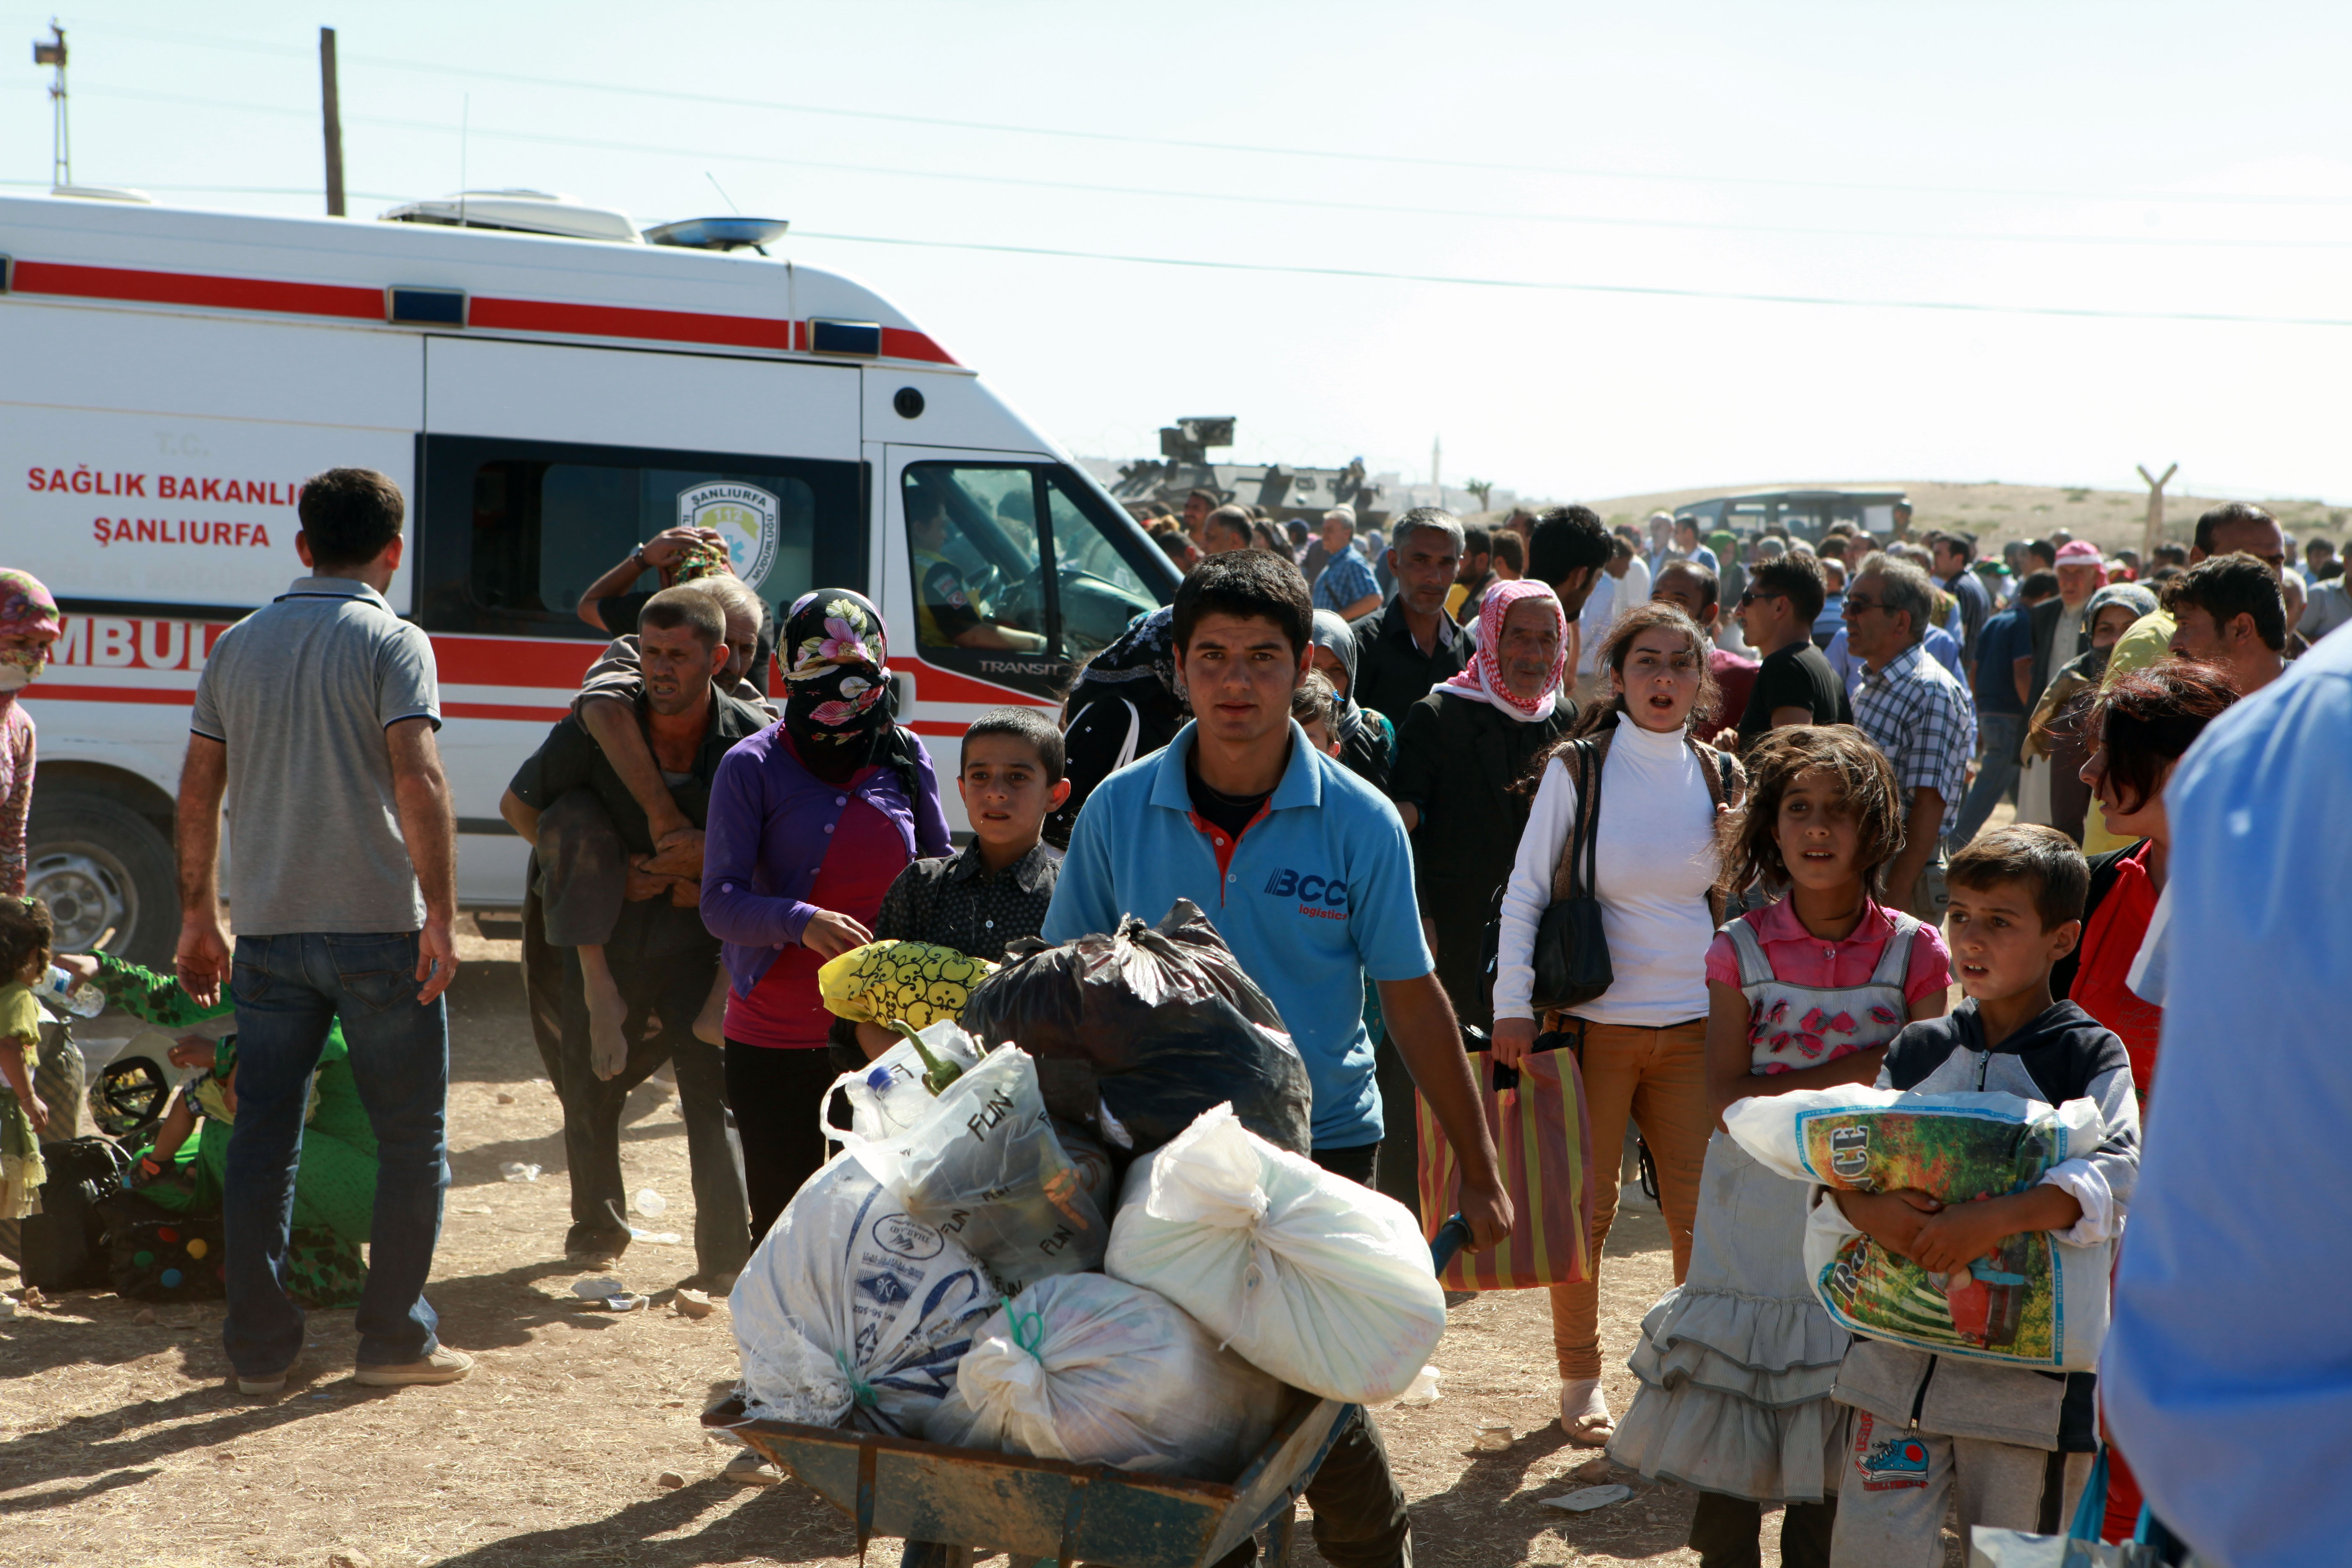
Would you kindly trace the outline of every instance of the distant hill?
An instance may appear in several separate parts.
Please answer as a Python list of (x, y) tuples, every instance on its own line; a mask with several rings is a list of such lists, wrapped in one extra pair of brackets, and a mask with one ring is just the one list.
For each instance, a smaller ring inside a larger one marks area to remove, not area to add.
[[(2104, 551), (2140, 546), (2146, 512), (2146, 492), (2071, 487), (1873, 479), (1794, 481), (1712, 486), (1587, 501), (1612, 526), (1623, 521), (1639, 525), (1651, 511), (1718, 496), (1790, 489), (1905, 489), (1914, 503), (1914, 529), (1958, 529), (1977, 535), (1980, 549), (1997, 549), (2009, 540), (2039, 537), (2058, 527), (2099, 544)], [(2342, 543), (2352, 526), (2352, 510), (2305, 500), (2283, 499), (2262, 501), (2299, 542), (2316, 532)], [(2168, 492), (2166, 502), (2166, 536), (2187, 543), (2199, 513), (2221, 502), (2215, 499)]]

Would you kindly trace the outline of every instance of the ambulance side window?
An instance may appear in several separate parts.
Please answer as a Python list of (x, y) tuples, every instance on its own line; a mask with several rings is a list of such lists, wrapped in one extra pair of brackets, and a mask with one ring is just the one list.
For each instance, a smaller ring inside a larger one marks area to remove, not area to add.
[(1040, 542), (1035, 504), (1034, 470), (1029, 467), (940, 463), (910, 464), (903, 475), (903, 501), (913, 579), (918, 642), (926, 648), (986, 650), (1003, 663), (1007, 657), (1045, 657), (1046, 598), (1040, 568)]
[[(582, 594), (638, 545), (668, 527), (692, 523), (719, 532), (732, 568), (772, 606), (819, 586), (866, 587), (860, 464), (428, 436), (425, 439), (420, 606), (427, 629), (589, 637), (605, 635), (577, 618)], [(624, 594), (660, 588), (660, 574), (648, 570)]]

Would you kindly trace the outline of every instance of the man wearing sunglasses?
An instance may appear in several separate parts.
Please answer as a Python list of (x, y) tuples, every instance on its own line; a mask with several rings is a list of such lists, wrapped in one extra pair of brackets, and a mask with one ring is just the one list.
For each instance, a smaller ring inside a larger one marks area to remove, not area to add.
[(1738, 727), (1738, 742), (1743, 752), (1769, 730), (1785, 726), (1853, 722), (1848, 693), (1811, 639), (1811, 628), (1824, 604), (1826, 590), (1820, 564), (1811, 556), (1786, 555), (1761, 560), (1749, 569), (1748, 584), (1738, 600), (1736, 614), (1751, 646), (1762, 658)]

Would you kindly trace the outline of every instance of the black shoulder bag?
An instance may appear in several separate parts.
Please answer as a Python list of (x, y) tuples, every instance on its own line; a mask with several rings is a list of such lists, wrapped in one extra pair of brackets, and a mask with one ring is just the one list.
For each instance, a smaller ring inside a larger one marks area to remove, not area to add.
[(1594, 891), (1597, 876), (1597, 825), (1602, 751), (1588, 739), (1570, 747), (1578, 791), (1577, 809), (1570, 841), (1555, 870), (1552, 900), (1539, 921), (1531, 956), (1534, 981), (1530, 1004), (1539, 1018), (1549, 1011), (1571, 1009), (1605, 993), (1613, 982), (1613, 972), (1602, 920), (1602, 908)]

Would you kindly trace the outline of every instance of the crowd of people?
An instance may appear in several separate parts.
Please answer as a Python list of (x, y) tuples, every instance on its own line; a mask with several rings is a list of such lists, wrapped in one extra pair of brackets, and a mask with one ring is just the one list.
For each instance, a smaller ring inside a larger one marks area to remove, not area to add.
[[(827, 1151), (818, 1104), (896, 1037), (825, 1010), (818, 968), (874, 940), (920, 940), (993, 962), (1024, 937), (1062, 942), (1192, 900), (1280, 1012), (1313, 1085), (1313, 1159), (1525, 1261), (1535, 1216), (1571, 1210), (1585, 1234), (1548, 1285), (1565, 1436), (1701, 1493), (1690, 1540), (1707, 1564), (1757, 1563), (1762, 1510), (1781, 1506), (1784, 1563), (1940, 1563), (1943, 1521), (2058, 1531), (2105, 1447), (2110, 1540), (2139, 1524), (2142, 1471), (2160, 1551), (2247, 1563), (2345, 1519), (2312, 1462), (2266, 1469), (2265, 1402), (2342, 1359), (2315, 1320), (2287, 1333), (2307, 1354), (2184, 1352), (2211, 1313), (2249, 1300), (2201, 1268), (2352, 1284), (2339, 1226), (2274, 1246), (2278, 1213), (2318, 1214), (2326, 1185), (2271, 1152), (2299, 1195), (2254, 1199), (2205, 1129), (2256, 1125), (2248, 1093), (2292, 1095), (2301, 1116), (2345, 1110), (2346, 1074), (2310, 1023), (2346, 922), (2289, 895), (2346, 836), (2325, 786), (2352, 743), (2342, 564), (2321, 539), (2292, 567), (2281, 526), (2259, 507), (2221, 506), (2147, 563), (2060, 534), (1986, 557), (1959, 531), (1734, 534), (1660, 512), (1641, 531), (1570, 505), (1483, 525), (1420, 507), (1372, 531), (1338, 507), (1313, 535), (1202, 492), (1146, 525), (1185, 574), (1176, 595), (1076, 673), (1060, 721), (1009, 707), (971, 723), (955, 759), (970, 841), (952, 844), (932, 752), (897, 720), (884, 616), (862, 593), (824, 587), (768, 610), (695, 529), (661, 533), (592, 585), (580, 616), (615, 637), (500, 803), (531, 853), (523, 945), (535, 1036), (563, 1110), (575, 1260), (606, 1262), (629, 1246), (618, 1137), (623, 1096), (667, 1062), (681, 1092), (696, 1202), (696, 1287), (722, 1290)], [(467, 1373), (423, 1294), (442, 1212), (456, 826), (434, 739), (440, 710), (429, 642), (383, 599), (403, 553), (404, 499), (382, 474), (336, 468), (304, 487), (298, 549), (313, 574), (220, 637), (199, 680), (178, 816), (184, 929), (171, 979), (100, 955), (56, 960), (150, 1016), (235, 1010), (237, 1035), (142, 1156), (142, 1177), (207, 1159), (226, 1234), (228, 1359), (247, 1394), (277, 1394), (304, 1346), (302, 1303), (356, 1300), (361, 1382), (449, 1383)], [(1851, 1227), (1931, 1270), (1964, 1269), (2017, 1234), (2105, 1242), (2145, 1222), (2165, 1239), (2124, 1245), (2105, 1375), (1999, 1367), (1850, 1334), (1817, 1300), (1800, 1247), (1816, 1203), (1834, 1201)], [(2024, 1193), (1948, 1208), (1914, 1193), (1822, 1194), (1760, 1166), (1722, 1131), (1735, 1100), (1853, 1084), (2095, 1102), (2103, 1141)], [(37, 582), (0, 573), (0, 868), (20, 898), (0, 908), (0, 1207), (23, 1214), (54, 1105), (31, 995), (51, 961), (45, 910), (21, 897), (33, 729), (15, 694), (40, 674), (59, 617)], [(1307, 1491), (1318, 1549), (1339, 1568), (1410, 1563), (1411, 1524), (1375, 1421), (1347, 1426)], [(1598, 1297), (1629, 1131), (1654, 1174), (1677, 1281), (1630, 1344), (1603, 1344)], [(1490, 1072), (1558, 1084), (1590, 1138), (1573, 1170), (1503, 1168)], [(2277, 1023), (2279, 1062), (2245, 1071), (2221, 997)], [(2243, 1436), (2218, 1489), (2192, 1457), (2200, 1422)], [(1621, 1415), (1601, 1387), (1607, 1358), (1629, 1356), (1640, 1392)], [(224, 807), (236, 843), (227, 935), (214, 872)], [(2259, 962), (2217, 973), (2206, 944), (2219, 924)], [(2347, 1425), (2340, 1390), (2315, 1415), (2330, 1433)]]

